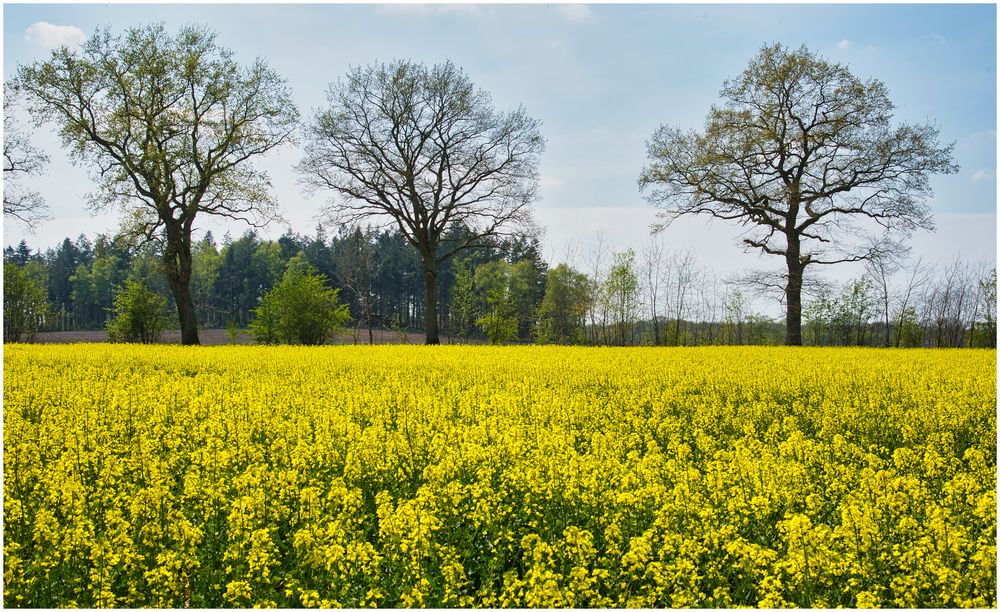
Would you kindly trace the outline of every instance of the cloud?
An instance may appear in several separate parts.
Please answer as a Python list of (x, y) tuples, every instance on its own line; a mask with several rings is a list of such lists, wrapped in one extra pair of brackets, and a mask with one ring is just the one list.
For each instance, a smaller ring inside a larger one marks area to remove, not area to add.
[(25, 32), (25, 40), (38, 46), (45, 50), (52, 50), (64, 46), (73, 47), (82, 45), (87, 37), (79, 27), (55, 25), (41, 20), (30, 25)]
[(982, 181), (993, 180), (997, 174), (994, 170), (984, 169), (979, 169), (973, 174), (972, 179), (974, 181)]
[(850, 47), (852, 43), (853, 42), (847, 39), (843, 39), (838, 42), (836, 46), (837, 48), (842, 50), (846, 49)]
[(582, 23), (588, 21), (593, 17), (593, 13), (590, 7), (585, 4), (560, 4), (555, 7), (558, 14), (571, 23)]

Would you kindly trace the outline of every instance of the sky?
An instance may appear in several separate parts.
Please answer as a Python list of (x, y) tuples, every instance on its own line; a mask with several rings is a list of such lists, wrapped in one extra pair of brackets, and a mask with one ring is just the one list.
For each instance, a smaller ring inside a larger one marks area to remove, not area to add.
[[(684, 219), (651, 238), (648, 227), (657, 214), (638, 190), (637, 179), (646, 161), (646, 142), (660, 124), (699, 129), (725, 80), (737, 76), (761, 47), (776, 41), (794, 49), (804, 44), (825, 59), (846, 65), (854, 75), (886, 83), (899, 122), (936, 124), (943, 144), (954, 142), (958, 174), (933, 177), (935, 233), (919, 231), (912, 238), (913, 254), (944, 263), (960, 256), (971, 261), (996, 260), (996, 5), (751, 5), (626, 5), (622, 4), (440, 5), (183, 5), (5, 4), (3, 12), (3, 58), (5, 82), (21, 65), (44, 60), (57, 44), (77, 44), (101, 25), (115, 29), (161, 21), (171, 30), (188, 23), (203, 24), (218, 32), (218, 42), (244, 63), (260, 57), (285, 78), (305, 120), (325, 105), (326, 87), (353, 67), (402, 57), (430, 64), (450, 59), (504, 111), (521, 106), (541, 123), (547, 147), (541, 163), (540, 200), (534, 204), (536, 221), (546, 230), (542, 250), (551, 264), (567, 259), (581, 267), (599, 235), (616, 250), (640, 249), (653, 239), (672, 249), (689, 249), (718, 275), (749, 267), (781, 266), (779, 261), (745, 253), (737, 244), (739, 229), (703, 218)], [(20, 223), (4, 220), (4, 243), (46, 248), (81, 233), (114, 232), (118, 218), (113, 212), (92, 216), (81, 204), (93, 187), (86, 168), (71, 166), (50, 126), (33, 131), (33, 142), (52, 157), (45, 174), (29, 185), (44, 195), (54, 217), (30, 234)], [(264, 161), (284, 217), (295, 232), (312, 235), (328, 197), (305, 194), (292, 168), (301, 158), (301, 150), (292, 145)], [(238, 236), (246, 227), (203, 220), (199, 229)], [(829, 270), (834, 280), (845, 280), (859, 271), (847, 266)], [(273, 225), (262, 234), (277, 238), (289, 226)]]

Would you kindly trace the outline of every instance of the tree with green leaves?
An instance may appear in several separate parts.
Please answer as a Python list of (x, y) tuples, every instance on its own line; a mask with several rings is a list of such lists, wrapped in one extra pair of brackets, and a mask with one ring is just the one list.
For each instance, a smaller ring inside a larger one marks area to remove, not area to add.
[(141, 343), (147, 344), (159, 342), (169, 322), (167, 299), (153, 291), (143, 282), (129, 278), (124, 284), (116, 288), (111, 320), (106, 323), (110, 342)]
[(24, 223), (30, 230), (34, 229), (38, 222), (50, 218), (47, 206), (41, 194), (25, 187), (22, 182), (26, 178), (39, 175), (49, 160), (48, 156), (30, 142), (28, 135), (16, 117), (16, 104), (17, 88), (16, 83), (8, 83), (4, 85), (3, 106), (4, 110), (3, 125), (3, 211), (5, 217), (16, 219)]
[[(395, 226), (419, 254), (424, 278), (425, 300), (424, 316), (426, 344), (438, 344), (438, 278), (441, 264), (458, 252), (504, 232), (521, 231), (530, 224), (529, 205), (537, 197), (538, 165), (544, 146), (537, 120), (530, 118), (523, 109), (501, 113), (494, 108), (488, 93), (476, 87), (460, 69), (449, 62), (430, 66), (402, 60), (356, 68), (328, 88), (329, 107), (318, 114), (310, 126), (305, 158), (299, 167), (309, 186), (334, 192), (340, 199), (329, 211), (344, 224), (376, 219)], [(469, 230), (463, 240), (445, 242), (446, 231), (461, 224)]]
[(217, 45), (214, 33), (200, 26), (185, 26), (173, 35), (161, 24), (129, 29), (117, 36), (106, 29), (96, 31), (79, 50), (61, 47), (46, 61), (20, 67), (15, 81), (35, 117), (55, 122), (74, 160), (93, 169), (98, 188), (89, 201), (93, 211), (119, 205), (126, 213), (124, 224), (128, 232), (160, 243), (163, 266), (177, 307), (183, 344), (199, 344), (198, 327), (190, 286), (192, 274), (192, 233), (199, 215), (211, 215), (246, 221), (252, 225), (262, 225), (277, 215), (266, 173), (253, 167), (252, 161), (290, 141), (299, 118), (283, 80), (260, 59), (245, 67), (235, 61), (231, 52)]
[(538, 343), (575, 344), (584, 342), (586, 338), (585, 326), (587, 313), (591, 299), (591, 283), (586, 275), (573, 269), (564, 262), (547, 271), (547, 280), (545, 293), (538, 311), (537, 338)]
[(454, 333), (463, 338), (467, 341), (474, 331), (479, 310), (478, 303), (478, 296), (474, 282), (474, 271), (470, 269), (470, 264), (464, 259), (457, 259), (453, 261), (455, 274), (450, 307), (451, 319)]
[(350, 320), (349, 307), (339, 302), (339, 289), (332, 289), (326, 286), (326, 277), (317, 273), (301, 253), (291, 259), (281, 282), (264, 295), (259, 306), (254, 312), (255, 317), (250, 323), (250, 330), (257, 342), (267, 344), (294, 344), (317, 345), (325, 343), (334, 333), (342, 329)]
[(22, 266), (12, 263), (4, 263), (3, 287), (4, 299), (3, 322), (3, 334), (4, 342), (15, 342), (30, 341), (44, 326), (50, 311), (44, 279), (39, 279), (31, 268), (31, 263)]
[(604, 300), (606, 304), (605, 311), (609, 313), (611, 320), (613, 337), (611, 342), (617, 342), (621, 347), (631, 342), (638, 311), (639, 293), (639, 284), (635, 261), (635, 253), (631, 248), (623, 252), (614, 253), (612, 266), (601, 288), (600, 299)]
[(744, 246), (785, 260), (786, 345), (801, 345), (801, 298), (804, 273), (809, 267), (864, 260), (899, 248), (899, 241), (916, 228), (933, 228), (928, 200), (931, 195), (930, 175), (958, 171), (952, 160), (953, 145), (941, 146), (934, 125), (892, 125), (893, 105), (883, 82), (857, 78), (843, 66), (826, 61), (803, 47), (794, 51), (778, 45), (764, 47), (738, 78), (726, 81), (720, 93), (723, 103), (710, 109), (703, 132), (660, 126), (648, 144), (649, 165), (643, 169), (639, 182), (650, 203), (662, 209), (660, 230), (681, 215), (703, 215), (736, 222), (748, 229), (742, 234)]
[(483, 313), (476, 321), (492, 344), (505, 344), (517, 338), (518, 321), (516, 307), (519, 289), (524, 290), (517, 281), (513, 265), (503, 260), (497, 260), (478, 265), (474, 275), (475, 288), (484, 298)]

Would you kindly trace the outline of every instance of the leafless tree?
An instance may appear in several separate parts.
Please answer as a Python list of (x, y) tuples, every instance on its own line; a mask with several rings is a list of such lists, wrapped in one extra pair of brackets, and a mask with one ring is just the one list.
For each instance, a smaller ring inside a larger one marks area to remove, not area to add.
[[(367, 220), (395, 226), (421, 256), (426, 289), (425, 336), (427, 344), (438, 344), (437, 277), (441, 262), (488, 237), (522, 230), (530, 226), (530, 204), (537, 196), (539, 159), (545, 147), (538, 121), (529, 117), (522, 108), (504, 114), (494, 109), (489, 94), (475, 86), (451, 61), (429, 67), (406, 60), (355, 68), (328, 88), (328, 108), (318, 113), (310, 126), (306, 154), (299, 167), (307, 187), (332, 191), (339, 199), (328, 211), (339, 222), (351, 224)], [(461, 241), (442, 241), (448, 229), (463, 225), (468, 231)]]
[(661, 345), (661, 339), (658, 308), (662, 291), (667, 263), (665, 248), (661, 241), (651, 238), (647, 243), (641, 254), (640, 272), (648, 311), (654, 332), (654, 345)]
[(606, 333), (599, 333), (598, 323), (600, 323), (600, 332), (606, 332), (607, 312), (607, 300), (600, 299), (607, 271), (606, 266), (611, 248), (611, 244), (602, 231), (598, 231), (587, 253), (588, 274), (590, 278), (592, 299), (588, 310), (591, 332), (591, 342), (594, 344), (607, 343)]
[(695, 261), (693, 253), (689, 250), (678, 250), (673, 252), (670, 259), (671, 285), (670, 297), (673, 326), (672, 338), (675, 345), (680, 346), (682, 339), (681, 326), (687, 312), (689, 295), (692, 289), (692, 281), (695, 275)]
[(895, 320), (896, 331), (895, 346), (900, 347), (903, 340), (904, 328), (908, 317), (915, 312), (914, 303), (919, 301), (924, 289), (934, 276), (934, 266), (926, 263), (921, 257), (908, 266), (903, 266), (903, 270), (907, 272), (904, 284), (898, 296)]
[(342, 229), (343, 234), (337, 242), (337, 247), (334, 253), (334, 265), (338, 279), (354, 296), (361, 311), (361, 316), (355, 319), (355, 343), (357, 339), (357, 331), (363, 325), (367, 328), (369, 344), (374, 344), (373, 325), (373, 316), (375, 293), (375, 284), (379, 269), (379, 261), (373, 241), (375, 237), (370, 227), (367, 231), (358, 226)]
[(891, 341), (891, 279), (900, 269), (908, 253), (907, 249), (900, 248), (895, 250), (876, 250), (877, 254), (866, 261), (866, 271), (874, 286), (883, 316), (884, 334), (884, 346), (889, 348)]

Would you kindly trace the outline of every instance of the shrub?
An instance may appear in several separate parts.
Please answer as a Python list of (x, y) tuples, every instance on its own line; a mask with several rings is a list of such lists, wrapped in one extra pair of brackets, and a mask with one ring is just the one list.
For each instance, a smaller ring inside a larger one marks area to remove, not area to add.
[(124, 285), (119, 286), (115, 292), (111, 319), (107, 324), (110, 342), (142, 343), (149, 344), (159, 341), (170, 320), (167, 310), (167, 299), (153, 292), (143, 283), (133, 280), (127, 280)]
[(4, 299), (3, 322), (3, 342), (30, 341), (37, 332), (43, 327), (50, 310), (44, 285), (33, 279), (29, 271), (23, 267), (11, 263), (4, 265), (3, 287)]
[(299, 267), (289, 267), (280, 283), (263, 296), (260, 306), (254, 312), (255, 318), (250, 324), (250, 331), (258, 343), (269, 344), (294, 344), (317, 345), (322, 344), (337, 331), (344, 328), (350, 320), (349, 306), (339, 303), (339, 289), (331, 289), (325, 285), (326, 277), (316, 273), (314, 268), (308, 266), (303, 269)]

